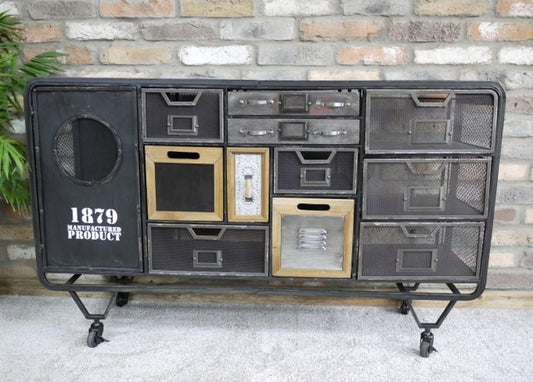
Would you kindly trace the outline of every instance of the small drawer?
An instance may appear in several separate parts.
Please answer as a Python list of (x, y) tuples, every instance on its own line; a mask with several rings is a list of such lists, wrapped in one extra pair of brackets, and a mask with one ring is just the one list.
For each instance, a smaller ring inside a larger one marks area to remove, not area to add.
[(148, 224), (149, 273), (159, 274), (234, 275), (240, 275), (263, 276), (268, 274), (268, 227), (259, 227), (215, 225)]
[(363, 170), (363, 218), (372, 219), (401, 219), (407, 216), (438, 219), (453, 218), (481, 218), (487, 216), (489, 178), (491, 162), (490, 158), (434, 159), (368, 159), (364, 161)]
[(216, 147), (147, 146), (145, 146), (145, 153), (147, 206), (147, 218), (151, 220), (218, 221), (223, 221), (223, 149)]
[(344, 148), (334, 149), (325, 149), (311, 148), (307, 149), (285, 148), (276, 148), (274, 156), (274, 193), (304, 193), (311, 194), (316, 193), (355, 194), (356, 190), (357, 168), (357, 149), (348, 149)]
[(357, 90), (351, 91), (334, 91), (232, 91), (228, 93), (228, 113), (231, 115), (285, 115), (294, 114), (299, 115), (303, 114), (307, 115), (328, 116), (359, 116), (359, 93)]
[(369, 280), (388, 280), (409, 281), (426, 280), (471, 281), (475, 280), (479, 277), (480, 269), (480, 261), (484, 232), (484, 223), (479, 222), (475, 223), (468, 222), (458, 223), (422, 223), (416, 222), (394, 223), (382, 223), (362, 222), (360, 231), (358, 267), (358, 278)]
[(497, 95), (489, 90), (477, 91), (447, 90), (369, 90), (367, 94), (366, 152), (373, 153), (406, 152), (418, 153), (422, 152), (439, 153), (488, 153), (494, 150), (497, 103)]
[(359, 139), (360, 121), (355, 119), (286, 119), (276, 118), (268, 119), (246, 118), (233, 118), (228, 120), (228, 141), (232, 144), (266, 144), (281, 143), (300, 144), (359, 144)]
[(177, 89), (165, 88), (161, 89), (150, 88), (142, 90), (142, 103), (143, 131), (145, 142), (223, 142), (223, 91), (215, 89)]
[(354, 210), (354, 200), (290, 198), (273, 198), (272, 227), (272, 276), (301, 277), (351, 278)]

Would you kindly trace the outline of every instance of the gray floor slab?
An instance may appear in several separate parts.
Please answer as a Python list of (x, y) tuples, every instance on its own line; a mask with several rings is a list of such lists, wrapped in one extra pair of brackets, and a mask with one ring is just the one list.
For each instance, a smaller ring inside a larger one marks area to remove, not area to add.
[[(85, 344), (88, 324), (69, 297), (0, 296), (0, 381), (293, 381), (531, 381), (533, 377), (533, 311), (459, 308), (453, 310), (443, 326), (435, 332), (437, 352), (426, 359), (418, 355), (419, 330), (411, 316), (401, 316), (393, 307), (286, 305), (222, 304), (157, 301), (132, 301), (124, 308), (113, 308), (105, 323), (105, 337), (111, 341), (90, 350)], [(438, 314), (437, 308), (423, 308), (419, 314), (433, 320)], [(87, 303), (92, 310), (106, 305), (104, 300), (89, 299)]]

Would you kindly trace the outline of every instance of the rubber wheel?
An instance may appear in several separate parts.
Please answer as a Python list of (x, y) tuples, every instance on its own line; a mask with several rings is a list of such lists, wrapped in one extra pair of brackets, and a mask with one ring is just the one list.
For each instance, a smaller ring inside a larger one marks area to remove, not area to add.
[(406, 315), (409, 314), (410, 310), (410, 308), (408, 304), (404, 301), (403, 301), (399, 309), (399, 310), (402, 315)]
[(97, 338), (98, 334), (96, 330), (89, 330), (88, 336), (87, 339), (87, 344), (89, 348), (93, 348), (97, 346), (99, 343), (98, 344)]
[(428, 341), (421, 341), (420, 346), (420, 356), (426, 358), (428, 358), (430, 353), (431, 353), (432, 347), (430, 342)]
[(120, 307), (124, 306), (128, 303), (129, 299), (129, 293), (125, 292), (119, 292), (118, 294), (117, 292), (116, 301), (115, 299), (116, 306)]

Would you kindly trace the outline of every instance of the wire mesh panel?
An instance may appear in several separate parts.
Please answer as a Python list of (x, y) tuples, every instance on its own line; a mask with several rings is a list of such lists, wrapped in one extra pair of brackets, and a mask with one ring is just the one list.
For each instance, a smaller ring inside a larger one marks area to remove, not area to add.
[(484, 223), (418, 223), (414, 222), (396, 223), (365, 223), (361, 223), (360, 237), (358, 278), (363, 279), (392, 279), (400, 281), (433, 280), (476, 280), (479, 276), (479, 261), (484, 233)]
[(367, 97), (366, 149), (368, 153), (400, 152), (438, 152), (483, 153), (491, 152), (494, 148), (494, 134), (497, 98), (495, 94), (489, 91), (468, 91), (432, 90), (419, 91), (411, 90), (370, 90)]
[(145, 140), (150, 141), (173, 141), (177, 142), (210, 141), (219, 142), (223, 140), (223, 90), (209, 89), (143, 89), (142, 93), (143, 103), (143, 124)]
[(482, 217), (486, 216), (490, 167), (490, 158), (462, 158), (460, 159), (368, 159), (364, 161), (363, 212), (363, 217), (376, 219), (413, 217), (428, 218), (451, 218)]
[(212, 274), (225, 275), (236, 274), (265, 275), (267, 263), (267, 247), (268, 227), (211, 226), (167, 225), (153, 225), (149, 224), (149, 242), (150, 272), (161, 274)]

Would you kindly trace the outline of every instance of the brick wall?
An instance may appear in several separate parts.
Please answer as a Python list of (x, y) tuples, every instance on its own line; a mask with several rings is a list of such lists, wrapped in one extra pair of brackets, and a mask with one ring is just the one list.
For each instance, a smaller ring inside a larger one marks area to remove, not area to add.
[[(460, 80), (497, 80), (506, 88), (508, 97), (489, 283), (492, 287), (533, 288), (533, 21), (533, 0), (184, 0), (19, 0), (0, 3), (0, 10), (10, 9), (23, 20), (25, 41), (24, 54), (28, 57), (45, 50), (68, 52), (64, 76), (282, 79), (407, 80), (411, 79)], [(0, 218), (0, 276), (34, 276), (30, 219), (15, 216), (4, 209)]]

